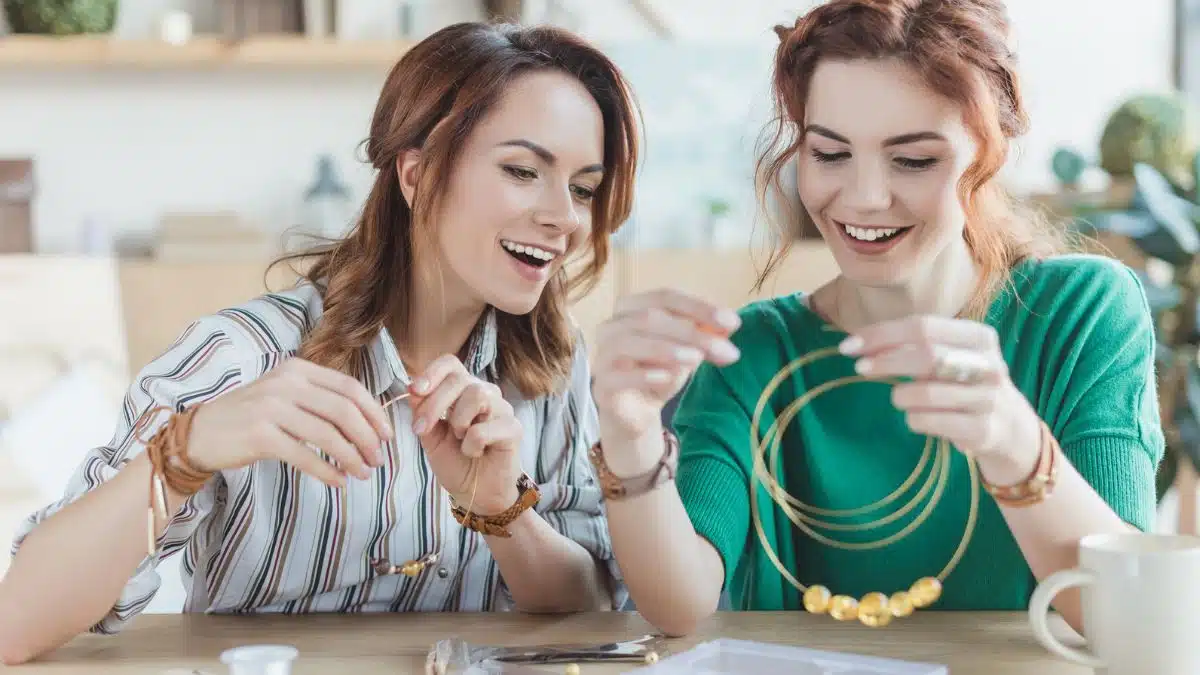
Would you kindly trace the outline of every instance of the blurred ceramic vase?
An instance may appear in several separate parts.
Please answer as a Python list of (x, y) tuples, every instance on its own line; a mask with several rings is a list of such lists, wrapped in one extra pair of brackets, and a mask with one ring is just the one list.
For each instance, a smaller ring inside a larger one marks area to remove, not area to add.
[(314, 181), (306, 191), (303, 202), (303, 227), (308, 234), (327, 239), (340, 239), (347, 233), (354, 215), (354, 205), (350, 190), (340, 178), (333, 158), (328, 155), (323, 155), (318, 158)]

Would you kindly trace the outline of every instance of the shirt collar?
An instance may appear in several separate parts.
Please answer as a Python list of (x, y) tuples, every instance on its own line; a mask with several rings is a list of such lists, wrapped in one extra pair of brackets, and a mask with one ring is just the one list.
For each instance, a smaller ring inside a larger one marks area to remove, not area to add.
[[(410, 382), (411, 378), (402, 362), (392, 337), (387, 329), (381, 327), (378, 333), (369, 346), (369, 379), (366, 384), (375, 396), (379, 396), (396, 384), (401, 391)], [(496, 309), (489, 307), (483, 314), (469, 337), (464, 364), (468, 372), (477, 377), (483, 377), (486, 372), (494, 366), (497, 352), (497, 332)]]

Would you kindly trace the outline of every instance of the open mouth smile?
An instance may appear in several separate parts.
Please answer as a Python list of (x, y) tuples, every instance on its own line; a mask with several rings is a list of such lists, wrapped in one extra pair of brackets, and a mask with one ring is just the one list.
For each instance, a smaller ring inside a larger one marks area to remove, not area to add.
[(854, 251), (867, 254), (875, 254), (884, 252), (890, 249), (907, 235), (915, 227), (911, 226), (901, 227), (884, 227), (872, 225), (863, 225), (851, 224), (833, 220), (843, 238)]

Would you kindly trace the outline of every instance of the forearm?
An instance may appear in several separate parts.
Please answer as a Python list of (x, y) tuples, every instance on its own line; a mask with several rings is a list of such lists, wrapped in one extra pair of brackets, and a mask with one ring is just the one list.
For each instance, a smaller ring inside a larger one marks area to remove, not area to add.
[[(724, 573), (720, 557), (712, 546), (696, 533), (674, 482), (668, 482), (645, 494), (608, 502), (607, 513), (613, 548), (625, 582), (639, 612), (651, 623), (668, 635), (679, 636), (692, 633), (699, 622), (713, 614), (718, 606)], [(661, 431), (634, 442), (639, 448), (616, 448), (610, 445), (606, 451), (610, 469), (618, 476), (638, 475), (652, 467), (662, 455), (663, 443)], [(641, 458), (623, 467), (619, 457)]]
[[(1093, 534), (1126, 532), (1134, 528), (1118, 516), (1065, 457), (1059, 457), (1056, 484), (1051, 495), (1040, 503), (1025, 507), (1001, 507), (1001, 511), (1035, 577), (1039, 581), (1058, 571), (1075, 567), (1078, 563), (1078, 544), (1083, 537)], [(1029, 475), (1036, 462), (1036, 448), (1024, 456), (1035, 458), (1025, 461), (1011, 461), (981, 468), (987, 478), (997, 484), (1015, 484)], [(1082, 620), (1079, 589), (1069, 589), (1056, 596), (1052, 604), (1072, 628), (1080, 632)]]
[[(147, 508), (149, 492), (150, 463), (140, 454), (113, 478), (40, 523), (23, 542), (0, 586), (0, 661), (10, 664), (26, 661), (56, 648), (91, 627), (109, 612), (138, 565), (147, 555)], [(176, 513), (184, 501), (178, 495), (168, 494), (168, 513)]]
[(508, 526), (512, 536), (508, 538), (487, 536), (486, 541), (517, 608), (523, 611), (556, 613), (612, 609), (607, 573), (599, 562), (581, 545), (558, 532), (538, 514), (530, 508)]

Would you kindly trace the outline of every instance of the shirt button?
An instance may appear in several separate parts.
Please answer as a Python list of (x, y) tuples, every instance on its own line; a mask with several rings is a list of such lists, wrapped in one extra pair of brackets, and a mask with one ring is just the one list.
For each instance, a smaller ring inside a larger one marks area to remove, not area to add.
[(439, 578), (444, 579), (448, 577), (449, 573), (447, 569), (443, 567), (439, 567), (437, 571), (437, 575)]

